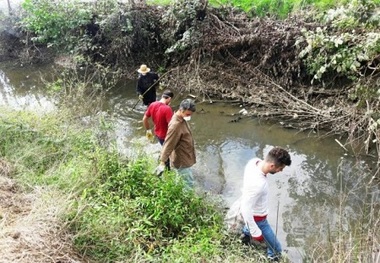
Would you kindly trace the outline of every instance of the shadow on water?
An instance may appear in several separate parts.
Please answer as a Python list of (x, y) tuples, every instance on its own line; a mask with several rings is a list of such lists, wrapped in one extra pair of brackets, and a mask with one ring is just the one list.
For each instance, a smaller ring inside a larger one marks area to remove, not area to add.
[[(225, 202), (227, 207), (239, 197), (244, 167), (248, 160), (254, 157), (262, 158), (273, 146), (281, 146), (288, 149), (292, 158), (292, 165), (279, 174), (270, 175), (270, 213), (268, 218), (284, 247), (288, 251), (291, 262), (302, 262), (302, 247), (313, 247), (319, 240), (337, 229), (338, 224), (348, 227), (349, 221), (361, 216), (368, 201), (375, 199), (379, 202), (379, 196), (367, 185), (371, 175), (365, 173), (373, 163), (369, 160), (358, 159), (347, 153), (331, 138), (321, 137), (311, 132), (299, 132), (287, 129), (239, 114), (241, 107), (220, 103), (212, 104), (208, 103), (197, 103), (197, 110), (190, 123), (196, 144), (197, 160), (194, 171), (199, 186), (205, 191), (221, 196)], [(151, 144), (146, 142), (141, 121), (146, 107), (137, 102), (134, 81), (125, 81), (110, 91), (103, 104), (103, 109), (114, 121), (117, 140), (120, 150), (127, 154), (130, 145), (137, 141), (143, 145), (145, 150), (158, 157), (160, 149), (159, 143)], [(40, 108), (54, 110), (54, 104), (38, 85), (43, 85), (39, 81), (39, 75), (35, 70), (17, 69), (8, 70), (2, 69), (0, 73), (0, 103), (17, 108), (32, 109)], [(177, 96), (172, 104), (173, 109), (177, 109), (182, 96)], [(50, 68), (42, 68), (38, 71), (47, 73)]]

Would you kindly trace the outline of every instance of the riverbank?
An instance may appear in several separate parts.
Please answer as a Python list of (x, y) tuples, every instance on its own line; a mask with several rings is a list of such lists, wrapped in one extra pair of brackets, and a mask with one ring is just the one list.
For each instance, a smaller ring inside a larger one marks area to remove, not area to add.
[(67, 197), (60, 195), (55, 191), (40, 187), (32, 187), (32, 190), (25, 191), (24, 187), (15, 180), (11, 178), (12, 171), (7, 171), (9, 163), (2, 159), (0, 168), (1, 172), (0, 179), (0, 249), (2, 253), (0, 262), (17, 262), (21, 263), (42, 262), (92, 262), (80, 256), (71, 241), (73, 237), (67, 230), (61, 219), (63, 207), (60, 205), (64, 204)]
[[(285, 127), (303, 130), (322, 130), (349, 137), (344, 143), (345, 147), (355, 149), (356, 154), (378, 155), (379, 149), (378, 115), (380, 106), (377, 99), (377, 84), (379, 80), (378, 55), (376, 51), (380, 45), (380, 32), (373, 17), (379, 8), (375, 3), (367, 3), (373, 10), (361, 3), (346, 5), (345, 9), (337, 8), (321, 14), (308, 10), (301, 14), (291, 14), (285, 21), (271, 17), (254, 18), (232, 7), (213, 8), (202, 2), (194, 1), (193, 6), (177, 3), (164, 8), (157, 6), (130, 6), (123, 4), (106, 6), (86, 5), (86, 12), (78, 13), (75, 5), (55, 6), (56, 13), (43, 21), (26, 19), (22, 28), (2, 31), (1, 58), (19, 60), (20, 64), (41, 62), (54, 59), (54, 52), (78, 54), (69, 58), (70, 67), (91, 67), (98, 64), (107, 69), (106, 73), (135, 79), (138, 66), (144, 62), (161, 75), (170, 71), (161, 81), (162, 87), (176, 87), (177, 92), (189, 92), (197, 94), (200, 100), (212, 102), (221, 100), (239, 104), (245, 107), (250, 115), (279, 122)], [(47, 7), (28, 5), (26, 14), (34, 16)], [(35, 35), (25, 43), (21, 29)], [(367, 18), (355, 23), (348, 18), (357, 16)], [(58, 26), (53, 18), (62, 21)]]
[[(70, 96), (78, 88), (78, 94), (60, 103), (77, 112), (85, 111), (97, 90), (107, 90), (120, 77), (136, 78), (136, 69), (144, 62), (161, 75), (170, 72), (161, 81), (161, 87), (175, 87), (177, 93), (191, 93), (197, 95), (197, 102), (227, 101), (245, 107), (249, 115), (280, 122), (282, 126), (296, 129), (317, 131), (323, 129), (335, 134), (349, 135), (343, 146), (357, 154), (361, 153), (378, 156), (378, 121), (379, 103), (377, 99), (378, 60), (369, 53), (360, 53), (363, 49), (370, 50), (378, 44), (378, 26), (371, 30), (355, 23), (343, 28), (337, 26), (343, 17), (336, 14), (330, 16), (337, 18), (323, 22), (312, 15), (308, 18), (296, 15), (284, 20), (269, 18), (253, 18), (233, 8), (212, 9), (199, 3), (186, 7), (175, 5), (167, 8), (149, 7), (104, 6), (79, 14), (75, 12), (84, 9), (67, 7), (67, 13), (58, 5), (56, 13), (52, 11), (46, 20), (25, 20), (22, 28), (10, 27), (1, 36), (0, 53), (1, 59), (10, 59), (16, 67), (54, 60), (58, 54), (71, 58), (63, 61), (69, 66), (67, 71), (56, 73), (57, 80), (45, 87), (60, 94), (67, 91)], [(108, 205), (103, 214), (95, 209), (82, 214), (82, 221), (72, 229), (68, 219), (58, 226), (56, 221), (58, 213), (66, 210), (54, 210), (57, 203), (65, 205), (67, 194), (60, 199), (48, 198), (57, 195), (49, 189), (41, 195), (41, 189), (60, 186), (72, 181), (71, 175), (87, 163), (81, 158), (66, 168), (58, 171), (64, 174), (61, 180), (54, 175), (56, 166), (52, 165), (50, 171), (44, 160), (50, 161), (56, 157), (57, 152), (54, 147), (45, 155), (36, 156), (32, 154), (37, 149), (33, 146), (19, 149), (10, 147), (16, 154), (26, 149), (26, 167), (36, 167), (34, 182), (30, 182), (31, 169), (17, 170), (17, 175), (26, 179), (26, 183), (5, 181), (4, 200), (12, 195), (19, 184), (22, 189), (12, 196), (25, 205), (17, 206), (5, 204), (2, 223), (4, 227), (2, 248), (11, 253), (9, 257), (22, 258), (19, 252), (6, 247), (11, 238), (12, 244), (33, 250), (36, 256), (61, 259), (63, 253), (68, 254), (67, 261), (78, 259), (78, 253), (83, 262), (87, 262), (84, 254), (93, 249), (89, 254), (92, 258), (106, 254), (114, 258), (124, 253), (117, 249), (131, 249), (123, 243), (115, 247), (107, 246), (108, 251), (104, 253), (104, 243), (112, 241), (112, 236), (118, 236), (118, 241), (128, 240), (129, 236), (122, 223), (136, 214), (132, 207), (119, 206), (120, 202), (112, 197), (108, 200), (108, 190), (97, 184), (96, 191), (86, 195), (101, 203), (91, 203), (91, 208), (103, 207), (104, 202)], [(365, 206), (363, 225), (353, 224), (353, 229), (364, 227), (367, 232), (353, 231), (338, 233), (336, 240), (328, 241), (311, 252), (311, 256), (322, 261), (340, 262), (340, 259), (357, 256), (350, 246), (361, 243), (360, 253), (362, 262), (368, 262), (369, 257), (375, 258), (379, 253), (372, 249), (378, 247), (378, 203), (372, 203), (372, 199)], [(205, 230), (168, 248), (167, 258), (176, 259), (183, 256), (189, 259), (220, 259), (220, 244), (227, 252), (238, 251), (238, 247), (227, 250), (218, 230), (211, 233)], [(139, 230), (131, 235), (136, 246), (131, 255), (146, 260), (144, 252), (161, 253), (156, 244), (167, 244), (167, 238), (161, 238), (158, 230), (156, 239), (144, 236), (150, 229), (152, 221), (142, 221)], [(23, 232), (13, 228), (13, 222), (20, 220), (17, 226), (25, 227), (24, 219), (32, 225), (42, 226), (42, 218), (34, 213), (51, 211), (53, 230), (48, 227), (32, 235), (28, 229)], [(41, 145), (60, 147), (60, 138), (66, 137), (54, 130), (61, 125), (52, 124), (53, 131), (42, 133)], [(56, 245), (55, 241), (42, 241), (42, 236), (47, 232), (53, 234), (44, 236), (43, 240), (48, 240), (57, 234), (57, 228), (62, 236), (58, 239), (71, 242), (56, 250), (49, 246), (41, 247), (35, 240)], [(247, 260), (247, 255), (235, 255), (223, 254), (224, 262), (242, 261)], [(132, 211), (132, 216), (113, 215), (108, 223), (102, 220), (118, 209)], [(99, 162), (100, 168), (125, 167), (117, 161), (110, 163)], [(80, 228), (84, 231), (76, 236), (80, 242), (73, 244), (73, 234)], [(44, 7), (30, 7), (29, 11), (33, 16)], [(50, 208), (38, 210), (33, 208), (46, 203)], [(27, 122), (13, 127), (29, 127), (35, 124)], [(362, 39), (373, 39), (374, 46), (367, 45)], [(314, 203), (309, 212), (320, 209), (319, 203)], [(327, 187), (323, 180), (316, 185), (313, 179), (313, 186)], [(20, 164), (20, 156), (7, 162)], [(361, 11), (352, 14), (360, 17), (369, 14)], [(107, 229), (116, 231), (115, 235), (107, 236)], [(199, 236), (201, 246), (192, 246)], [(203, 236), (204, 232), (212, 235), (211, 241)], [(338, 60), (341, 54), (349, 54), (344, 60)], [(40, 188), (41, 181), (51, 185)], [(157, 186), (157, 182), (150, 178), (148, 182)], [(25, 262), (42, 262), (28, 258)], [(154, 212), (154, 206), (143, 198), (150, 207)], [(52, 250), (58, 253), (54, 256), (47, 253)], [(1, 126), (9, 129), (8, 121)], [(92, 175), (93, 170), (89, 169), (85, 174)], [(321, 239), (317, 239), (313, 244), (321, 244)], [(137, 163), (136, 170), (141, 169), (141, 163)], [(111, 186), (118, 183), (104, 181)], [(85, 78), (74, 79), (85, 73)], [(340, 220), (345, 221), (344, 212), (341, 216)], [(85, 23), (77, 23), (82, 17)], [(56, 133), (59, 139), (50, 137)], [(85, 97), (90, 90), (91, 98)], [(69, 214), (76, 219), (77, 213)], [(77, 119), (87, 115), (78, 114)], [(13, 216), (18, 219), (6, 221)], [(4, 139), (4, 145), (11, 140)], [(35, 224), (29, 221), (35, 217)], [(81, 250), (73, 249), (74, 244)], [(74, 107), (72, 101), (79, 102)], [(378, 171), (374, 171), (374, 176), (378, 176)], [(312, 198), (306, 193), (304, 198)], [(215, 245), (210, 250), (209, 243)], [(20, 209), (26, 213), (17, 213)], [(36, 239), (28, 243), (31, 237)], [(359, 235), (352, 238), (353, 233)]]
[[(166, 172), (159, 178), (153, 173), (156, 161), (149, 158), (142, 152), (132, 159), (120, 155), (115, 149), (113, 139), (108, 137), (110, 144), (104, 143), (107, 138), (106, 133), (111, 131), (100, 116), (94, 117), (84, 123), (76, 121), (64, 112), (40, 115), (26, 111), (20, 112), (2, 108), (0, 123), (1, 153), (0, 222), (2, 226), (0, 233), (1, 262), (135, 262), (191, 262), (195, 260), (205, 262), (255, 262), (264, 256), (262, 252), (254, 249), (248, 250), (240, 244), (239, 239), (229, 237), (224, 229), (223, 212), (219, 203), (210, 196), (199, 196), (194, 191), (184, 188), (184, 182), (173, 173)], [(135, 153), (142, 151), (136, 148)]]
[[(329, 229), (331, 230), (337, 220), (341, 222), (352, 221), (354, 225), (367, 224), (367, 212), (362, 214), (363, 207), (370, 207), (371, 200), (367, 183), (366, 165), (352, 156), (344, 154), (334, 140), (317, 138), (317, 134), (300, 133), (275, 126), (265, 126), (264, 122), (244, 116), (239, 122), (229, 122), (241, 108), (228, 106), (221, 103), (209, 104), (199, 102), (197, 111), (191, 123), (197, 146), (198, 165), (194, 169), (195, 174), (207, 191), (220, 193), (218, 189), (210, 189), (212, 180), (222, 180), (225, 196), (229, 201), (240, 193), (241, 172), (249, 156), (261, 156), (272, 144), (287, 147), (292, 153), (293, 166), (290, 170), (279, 176), (273, 177), (271, 194), (276, 196), (272, 202), (270, 223), (278, 220), (279, 234), (283, 239), (284, 246), (294, 246), (315, 248), (313, 239), (310, 245), (303, 245), (306, 237), (317, 237), (318, 244), (325, 240), (328, 249), (333, 245), (328, 241), (336, 234), (319, 236), (327, 226), (325, 222), (320, 222), (318, 218), (330, 218)], [(137, 150), (132, 147), (133, 138), (144, 139), (144, 132), (139, 130), (144, 107), (140, 107), (135, 111), (128, 110), (137, 102), (134, 92), (134, 85), (126, 86), (124, 82), (120, 87), (120, 93), (115, 91), (107, 92), (107, 100), (99, 100), (87, 97), (78, 90), (78, 97), (71, 94), (69, 99), (58, 100), (65, 103), (55, 103), (61, 109), (65, 105), (77, 116), (68, 119), (83, 120), (88, 129), (90, 116), (105, 116), (87, 104), (98, 100), (98, 105), (108, 105), (100, 111), (114, 115), (115, 133), (118, 137), (118, 148), (133, 152), (135, 157)], [(19, 109), (25, 109), (23, 102), (30, 106), (34, 104), (37, 107), (27, 107), (34, 111), (45, 106), (49, 99), (39, 92), (51, 86), (39, 83), (40, 76), (50, 76), (45, 70), (34, 67), (40, 73), (34, 75), (25, 68), (6, 71), (3, 79), (10, 78), (8, 83), (3, 83), (7, 100), (5, 104), (15, 105), (11, 101), (16, 101)], [(66, 138), (56, 131), (67, 131), (69, 125), (58, 125), (53, 123), (49, 126), (54, 130), (47, 132), (48, 141), (45, 136), (37, 142), (51, 141), (50, 137)], [(75, 82), (71, 78), (64, 78), (53, 86), (57, 91), (57, 85), (68, 87), (71, 91), (84, 84)], [(25, 156), (29, 158), (29, 152), (36, 152), (36, 147), (30, 147), (23, 143), (19, 143), (23, 146), (19, 151), (16, 147), (10, 147), (10, 153), (24, 156), (23, 151), (27, 152)], [(69, 176), (86, 162), (81, 159), (80, 164), (69, 167)], [(321, 253), (314, 251), (315, 255), (327, 255), (329, 250), (319, 245), (318, 249)], [(351, 217), (339, 216), (341, 210), (356, 211)], [(277, 199), (281, 200), (281, 214), (276, 220)], [(54, 187), (58, 183), (50, 176), (45, 176)], [(347, 191), (341, 189), (336, 182), (340, 178)], [(95, 137), (102, 140), (103, 144), (108, 145), (103, 134)], [(20, 76), (19, 81), (14, 82), (16, 75), (14, 70), (18, 70)], [(28, 98), (39, 98), (35, 103), (28, 103)], [(9, 121), (5, 121), (0, 127), (9, 128)], [(18, 124), (14, 127), (30, 127), (30, 124)], [(68, 144), (65, 144), (64, 152), (70, 152)], [(38, 154), (38, 160), (43, 159), (44, 154)], [(180, 99), (173, 102), (175, 109)], [(333, 254), (346, 254), (342, 250)], [(37, 124), (45, 119), (38, 118)], [(101, 127), (109, 127), (105, 122)], [(105, 167), (115, 167), (112, 163)], [(38, 84), (32, 82), (35, 77)], [(47, 156), (56, 156), (55, 152)], [(22, 162), (19, 156), (17, 164)], [(358, 221), (354, 219), (354, 215), (358, 216)], [(17, 112), (21, 116), (26, 113)], [(78, 128), (77, 133), (83, 133)], [(67, 180), (63, 177), (63, 181), (72, 182)], [(84, 140), (78, 139), (78, 143)], [(145, 144), (142, 140), (139, 144)], [(49, 174), (54, 173), (50, 169)], [(54, 96), (56, 102), (58, 98)], [(281, 186), (278, 190), (276, 186)]]

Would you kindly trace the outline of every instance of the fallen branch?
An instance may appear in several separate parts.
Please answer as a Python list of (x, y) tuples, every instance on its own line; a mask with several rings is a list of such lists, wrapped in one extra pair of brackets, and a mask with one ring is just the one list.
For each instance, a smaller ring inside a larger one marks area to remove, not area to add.
[(346, 152), (348, 152), (347, 148), (340, 142), (338, 141), (340, 140), (335, 139), (335, 140), (338, 144), (339, 146), (343, 148)]

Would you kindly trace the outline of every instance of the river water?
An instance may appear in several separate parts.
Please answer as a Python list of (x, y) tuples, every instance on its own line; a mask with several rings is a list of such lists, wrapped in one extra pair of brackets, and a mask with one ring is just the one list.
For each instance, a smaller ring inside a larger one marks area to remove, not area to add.
[[(283, 128), (277, 124), (272, 124), (239, 114), (243, 108), (238, 105), (197, 101), (197, 110), (190, 122), (196, 144), (197, 162), (193, 169), (197, 184), (203, 191), (220, 196), (228, 208), (240, 195), (244, 167), (248, 160), (254, 157), (262, 158), (273, 146), (280, 146), (289, 150), (292, 160), (292, 165), (285, 168), (283, 172), (269, 176), (270, 190), (270, 212), (268, 219), (288, 254), (292, 262), (301, 262), (306, 248), (311, 249), (341, 228), (350, 229), (349, 220), (355, 220), (363, 216), (364, 208), (375, 202), (379, 203), (379, 192), (374, 190), (368, 183), (373, 175), (368, 170), (374, 167), (374, 162), (370, 159), (356, 157), (339, 146), (335, 139), (345, 142), (343, 138), (329, 137), (313, 132), (301, 132)], [(131, 145), (139, 144), (143, 150), (155, 157), (159, 154), (160, 147), (158, 143), (147, 143), (141, 121), (145, 107), (137, 102), (135, 91), (135, 81), (126, 81), (108, 92), (102, 108), (114, 122), (117, 141), (120, 150), (126, 154), (134, 154), (129, 151)], [(52, 66), (41, 68), (14, 68), (0, 64), (0, 105), (7, 105), (13, 108), (44, 111), (54, 110), (55, 104), (45, 91), (43, 84), (40, 80), (41, 75), (49, 75), (52, 71)], [(175, 97), (172, 103), (172, 108), (177, 109), (180, 102), (187, 94)]]

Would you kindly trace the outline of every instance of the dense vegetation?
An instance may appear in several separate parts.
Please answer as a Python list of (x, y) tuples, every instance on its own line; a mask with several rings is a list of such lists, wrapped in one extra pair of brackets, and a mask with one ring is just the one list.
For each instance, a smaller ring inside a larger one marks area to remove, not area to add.
[[(101, 146), (106, 138), (102, 136), (102, 142), (99, 141), (99, 133), (110, 131), (104, 124), (103, 118), (93, 119), (91, 127), (84, 128), (82, 124), (70, 122), (67, 113), (61, 112), (56, 114), (41, 116), (26, 112), (9, 111), (3, 108), (0, 123), (0, 140), (1, 172), (6, 165), (13, 168), (8, 176), (16, 179), (26, 192), (38, 189), (43, 192), (53, 192), (44, 198), (55, 198), (59, 196), (65, 196), (61, 202), (53, 204), (60, 213), (49, 213), (44, 215), (47, 228), (50, 220), (59, 217), (64, 228), (60, 235), (66, 233), (71, 236), (76, 250), (71, 251), (72, 256), (77, 255), (92, 262), (189, 262), (194, 260), (205, 262), (225, 261), (230, 262), (259, 258), (260, 254), (252, 249), (245, 257), (242, 247), (234, 240), (228, 238), (224, 231), (223, 214), (216, 202), (197, 195), (191, 190), (185, 190), (183, 181), (173, 173), (165, 173), (162, 178), (153, 174), (154, 162), (142, 154), (135, 160), (124, 159), (110, 143), (108, 147)], [(31, 262), (42, 262), (46, 259), (37, 246)], [(64, 239), (52, 234), (51, 239)], [(7, 255), (1, 255), (5, 261)]]

